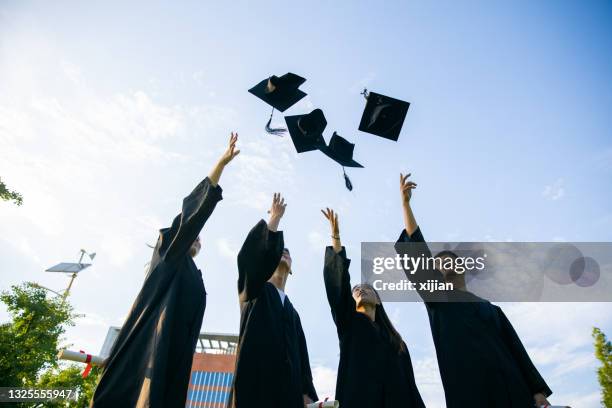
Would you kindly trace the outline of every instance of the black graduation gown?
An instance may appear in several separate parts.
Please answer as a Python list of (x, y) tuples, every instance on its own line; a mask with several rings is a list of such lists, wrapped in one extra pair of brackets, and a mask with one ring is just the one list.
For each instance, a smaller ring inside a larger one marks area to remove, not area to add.
[(325, 255), (324, 276), (327, 296), (340, 341), (340, 357), (335, 396), (342, 408), (366, 407), (381, 408), (400, 408), (425, 407), (416, 385), (410, 356), (407, 348), (398, 354), (391, 346), (388, 338), (379, 328), (377, 323), (373, 322), (364, 314), (356, 311), (356, 305), (352, 295), (349, 271), (350, 260), (346, 256), (344, 247), (339, 254), (327, 246)]
[(284, 246), (283, 233), (270, 231), (265, 221), (261, 220), (249, 233), (238, 255), (238, 289), (241, 313), (235, 377), (228, 406), (239, 408), (303, 408), (303, 394), (308, 395), (314, 402), (318, 399), (313, 383), (306, 343), (299, 316), (287, 296), (283, 305), (276, 287), (267, 281), (279, 264)]
[[(469, 292), (456, 290), (441, 292), (433, 297), (428, 292), (420, 293), (426, 305), (448, 408), (480, 407), (521, 408), (534, 406), (533, 394), (540, 392), (547, 396), (552, 392), (531, 361), (521, 341), (501, 308)], [(427, 257), (432, 256), (419, 228), (410, 236), (403, 230), (397, 242), (410, 242), (423, 244), (410, 246), (395, 245), (398, 253), (418, 256), (422, 253)], [(437, 269), (426, 270), (420, 269), (413, 274), (407, 273), (407, 277), (415, 283), (431, 279), (443, 282), (443, 276)]]
[(184, 199), (181, 213), (174, 220), (171, 227), (161, 230), (143, 286), (134, 303), (131, 310), (118, 335), (92, 399), (92, 406), (97, 408), (138, 407), (184, 407), (185, 403), (193, 356), (201, 325), (206, 302), (206, 294), (201, 274), (188, 251), (217, 204), (222, 198), (222, 190), (220, 186), (213, 187), (207, 177)]

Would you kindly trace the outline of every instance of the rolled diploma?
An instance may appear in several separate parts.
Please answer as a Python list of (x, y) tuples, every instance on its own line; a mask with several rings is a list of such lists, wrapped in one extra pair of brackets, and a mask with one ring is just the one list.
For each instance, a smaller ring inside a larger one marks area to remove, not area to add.
[(327, 400), (329, 401), (311, 403), (307, 405), (307, 408), (338, 408), (339, 406), (339, 402), (335, 400)]
[[(64, 349), (58, 353), (58, 358), (60, 359), (78, 362), (87, 364), (87, 358), (88, 354), (73, 351)], [(91, 359), (90, 361), (92, 365), (102, 365), (104, 361), (104, 358), (95, 355), (91, 355)]]

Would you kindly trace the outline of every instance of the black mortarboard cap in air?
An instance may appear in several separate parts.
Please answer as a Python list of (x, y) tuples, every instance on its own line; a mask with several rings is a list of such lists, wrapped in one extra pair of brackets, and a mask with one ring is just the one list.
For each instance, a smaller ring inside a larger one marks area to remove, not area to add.
[(285, 119), (289, 133), (297, 152), (300, 153), (315, 150), (326, 145), (322, 134), (327, 125), (327, 122), (321, 109), (316, 109), (308, 114), (302, 115), (285, 116)]
[(248, 91), (273, 107), (269, 120), (266, 126), (266, 131), (272, 134), (281, 135), (287, 130), (282, 128), (276, 129), (270, 128), (270, 126), (274, 110), (275, 109), (283, 112), (303, 98), (307, 94), (297, 88), (307, 80), (306, 79), (290, 72), (279, 77), (275, 75), (263, 80)]
[(320, 148), (322, 152), (344, 167), (364, 167), (353, 159), (354, 144), (346, 140), (335, 132), (334, 132), (330, 140), (329, 144)]
[(354, 144), (349, 142), (335, 132), (334, 132), (330, 140), (329, 144), (320, 148), (323, 153), (338, 163), (343, 167), (343, 173), (345, 180), (345, 184), (348, 190), (352, 191), (353, 186), (344, 169), (344, 167), (355, 167), (364, 168), (361, 164), (357, 162), (353, 159)]
[(397, 141), (405, 118), (409, 108), (410, 103), (373, 92), (369, 92), (365, 89), (362, 93), (367, 100), (366, 106), (363, 113), (359, 127), (360, 131), (370, 133), (390, 140)]

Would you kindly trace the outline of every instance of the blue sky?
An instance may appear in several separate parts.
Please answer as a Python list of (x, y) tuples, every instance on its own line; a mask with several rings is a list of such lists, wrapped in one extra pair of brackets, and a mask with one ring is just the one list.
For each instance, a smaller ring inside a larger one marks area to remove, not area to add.
[[(294, 272), (286, 290), (302, 317), (320, 395), (333, 393), (338, 354), (337, 342), (322, 283), (322, 257), (329, 233), (319, 208), (330, 205), (339, 211), (343, 240), (353, 261), (352, 277), (358, 279), (360, 241), (394, 240), (402, 227), (397, 182), (399, 171), (411, 171), (419, 186), (414, 199), (415, 212), (428, 240), (611, 241), (612, 107), (612, 8), (608, 2), (541, 1), (537, 2), (391, 2), (376, 5), (364, 2), (181, 2), (106, 2), (102, 3), (2, 1), (0, 13), (0, 176), (25, 196), (22, 208), (0, 202), (0, 289), (29, 279), (59, 290), (68, 280), (42, 271), (60, 261), (76, 260), (81, 247), (98, 253), (94, 266), (77, 279), (71, 301), (85, 316), (67, 334), (67, 342), (81, 349), (99, 350), (109, 325), (120, 325), (141, 285), (156, 230), (168, 224), (179, 209), (181, 199), (205, 176), (222, 150), (231, 129), (239, 132), (242, 152), (221, 179), (225, 197), (202, 233), (204, 249), (196, 261), (201, 267), (209, 296), (203, 331), (236, 332), (238, 324), (235, 255), (247, 231), (265, 212), (273, 191), (283, 191), (289, 203), (282, 225), (294, 260)], [(612, 334), (610, 304), (567, 304), (505, 304), (505, 309), (554, 392), (553, 402), (591, 408), (600, 405), (589, 329), (595, 324)], [(355, 191), (344, 190), (341, 168), (318, 152), (297, 155), (289, 139), (272, 137), (262, 131), (270, 109), (246, 90), (268, 75), (292, 71), (309, 79), (302, 87), (310, 95), (285, 113), (302, 114), (320, 106), (328, 119), (327, 140), (334, 130), (356, 144), (355, 157), (366, 168), (348, 170)], [(425, 312), (421, 305), (394, 303), (386, 306), (412, 353), (419, 388), (430, 407), (444, 406), (439, 376)], [(365, 100), (358, 94), (363, 87), (412, 102), (398, 144), (356, 131)]]

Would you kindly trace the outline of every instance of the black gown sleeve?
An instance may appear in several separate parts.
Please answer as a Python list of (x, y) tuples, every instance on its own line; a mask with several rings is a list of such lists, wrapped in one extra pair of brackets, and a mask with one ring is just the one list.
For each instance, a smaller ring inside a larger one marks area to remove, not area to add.
[(264, 284), (272, 275), (279, 264), (284, 246), (283, 231), (269, 231), (267, 224), (264, 220), (260, 220), (250, 231), (241, 248), (237, 258), (239, 275), (238, 282), (238, 286), (239, 298), (241, 302), (246, 302), (255, 298), (258, 296)]
[(541, 393), (547, 397), (551, 395), (552, 391), (546, 383), (532, 362), (520, 339), (517, 334), (512, 325), (500, 308), (496, 307), (498, 312), (501, 329), (502, 337), (506, 345), (520, 368), (522, 374), (532, 394)]
[(330, 305), (332, 316), (337, 327), (338, 337), (342, 337), (350, 325), (357, 306), (352, 296), (349, 270), (350, 260), (346, 256), (345, 247), (337, 254), (332, 247), (326, 247), (324, 266), (324, 279), (328, 301)]
[[(429, 258), (433, 256), (421, 232), (420, 227), (417, 227), (416, 231), (411, 236), (403, 229), (395, 245), (395, 249), (398, 254), (402, 256), (407, 255), (413, 258), (421, 258), (419, 257)], [(442, 282), (444, 282), (441, 272), (434, 268), (426, 268), (420, 267), (414, 271), (404, 270), (407, 278), (416, 285), (416, 289), (424, 302), (437, 302), (447, 300), (446, 294), (442, 291), (436, 291), (432, 292), (426, 291), (421, 291), (419, 288), (420, 283), (424, 283), (432, 280)]]
[(405, 405), (414, 408), (426, 408), (414, 378), (414, 370), (412, 366), (412, 361), (406, 343), (402, 342), (404, 348), (397, 357), (398, 362), (400, 366), (400, 374), (398, 376), (401, 381), (396, 388), (402, 390), (406, 390), (410, 400), (410, 404)]
[(297, 323), (299, 347), (300, 353), (301, 363), (302, 385), (302, 394), (306, 394), (311, 398), (313, 402), (317, 402), (318, 398), (313, 382), (307, 347), (305, 338), (299, 317), (297, 315)]
[(181, 213), (176, 216), (170, 228), (161, 230), (161, 243), (160, 254), (167, 260), (175, 259), (187, 253), (213, 211), (217, 204), (222, 198), (222, 189), (219, 185), (215, 186), (212, 185), (210, 180), (207, 176), (203, 181), (199, 183), (196, 187), (183, 201)]

